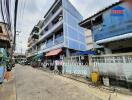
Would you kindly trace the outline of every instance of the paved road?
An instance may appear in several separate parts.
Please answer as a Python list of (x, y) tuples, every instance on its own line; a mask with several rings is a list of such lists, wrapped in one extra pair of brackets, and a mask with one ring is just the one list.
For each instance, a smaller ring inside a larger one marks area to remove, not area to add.
[(49, 73), (36, 69), (34, 69), (28, 66), (23, 66), (17, 65), (17, 67), (15, 69), (15, 75), (17, 96), (17, 100), (99, 100), (99, 98), (98, 98), (92, 94), (88, 93), (83, 86), (83, 88), (82, 89), (81, 85), (75, 84), (77, 83), (69, 79), (57, 75), (51, 74), (53, 73)]
[(15, 81), (13, 76), (9, 81), (7, 81), (5, 80), (3, 84), (0, 84), (0, 100), (16, 100), (16, 94), (15, 83), (14, 85)]
[(28, 66), (24, 66), (16, 65), (16, 68), (11, 72), (13, 72), (12, 77), (9, 81), (4, 80), (6, 81), (1, 85), (0, 86), (0, 100), (132, 100), (132, 96), (125, 95), (117, 93), (112, 93), (109, 91), (103, 90), (96, 87), (92, 87), (87, 85), (67, 78), (40, 70), (36, 69), (34, 69)]

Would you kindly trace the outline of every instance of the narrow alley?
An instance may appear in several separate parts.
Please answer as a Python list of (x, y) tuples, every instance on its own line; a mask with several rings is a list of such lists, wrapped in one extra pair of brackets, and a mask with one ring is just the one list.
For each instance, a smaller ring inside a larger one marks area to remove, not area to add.
[(130, 96), (125, 95), (108, 91), (104, 90), (101, 90), (96, 87), (92, 87), (87, 84), (82, 83), (65, 77), (57, 75), (56, 74), (45, 71), (39, 69), (35, 69), (29, 66), (16, 65), (15, 69), (13, 69), (12, 73), (12, 77), (9, 81), (5, 81), (3, 85), (1, 86), (0, 87), (0, 100), (131, 100), (132, 97)]
[(16, 68), (14, 73), (15, 73), (17, 97), (17, 100), (88, 100), (89, 96), (91, 99), (89, 100), (99, 100), (99, 98), (95, 97), (93, 94), (87, 93), (87, 91), (82, 88), (78, 85), (73, 83), (77, 83), (69, 79), (59, 76), (53, 75), (52, 73), (48, 73), (37, 69), (34, 69), (28, 66), (22, 66), (18, 65)]
[(0, 100), (132, 100), (132, 0), (63, 0), (0, 0)]

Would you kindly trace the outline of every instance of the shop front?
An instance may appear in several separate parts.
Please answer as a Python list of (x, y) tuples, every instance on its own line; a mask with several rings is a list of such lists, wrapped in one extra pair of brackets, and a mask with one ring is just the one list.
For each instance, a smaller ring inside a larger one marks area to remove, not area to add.
[[(50, 52), (46, 53), (45, 57), (46, 67), (47, 68), (53, 71), (54, 70), (61, 69), (59, 65), (57, 65), (57, 62), (61, 61), (63, 56), (63, 50), (61, 49), (55, 49), (57, 50), (48, 51)], [(62, 67), (62, 66), (61, 65), (61, 67)]]

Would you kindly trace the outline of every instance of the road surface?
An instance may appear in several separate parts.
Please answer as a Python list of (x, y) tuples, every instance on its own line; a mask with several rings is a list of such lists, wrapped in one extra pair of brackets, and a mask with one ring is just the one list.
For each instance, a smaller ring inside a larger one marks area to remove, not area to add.
[(26, 66), (16, 65), (12, 72), (12, 78), (8, 81), (4, 80), (6, 81), (1, 85), (0, 86), (0, 100), (132, 100), (132, 96), (125, 95), (117, 93), (112, 93), (109, 91), (104, 90), (100, 89), (97, 87), (92, 87), (77, 81), (72, 80), (68, 78), (53, 74), (54, 73), (50, 73), (37, 69), (35, 69), (29, 66)]
[(14, 74), (15, 74), (16, 86), (17, 100), (101, 100), (94, 95), (87, 92), (87, 90), (86, 90), (80, 86), (76, 84), (71, 80), (57, 75), (51, 74), (53, 73), (48, 73), (41, 70), (35, 69), (28, 66), (22, 66), (18, 65), (16, 66)]

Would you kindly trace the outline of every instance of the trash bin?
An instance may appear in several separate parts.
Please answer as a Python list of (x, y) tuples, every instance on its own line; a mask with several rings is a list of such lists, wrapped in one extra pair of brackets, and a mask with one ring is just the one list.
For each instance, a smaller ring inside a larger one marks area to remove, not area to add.
[(107, 77), (103, 77), (103, 84), (108, 87), (110, 86), (109, 78)]
[(97, 83), (99, 80), (99, 74), (96, 72), (92, 72), (91, 74), (91, 78), (93, 83)]
[(4, 77), (5, 67), (1, 67), (0, 65), (0, 83), (3, 83)]

